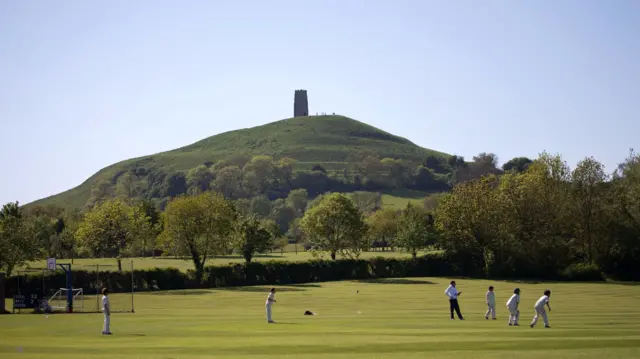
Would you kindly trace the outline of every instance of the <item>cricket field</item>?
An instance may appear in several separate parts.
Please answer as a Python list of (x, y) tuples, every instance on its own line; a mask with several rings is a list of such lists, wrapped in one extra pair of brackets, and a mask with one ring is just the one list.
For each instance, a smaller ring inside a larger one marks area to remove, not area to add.
[[(352, 281), (278, 286), (273, 313), (276, 324), (266, 324), (264, 307), (268, 287), (252, 287), (141, 293), (135, 295), (135, 313), (112, 314), (112, 336), (101, 336), (102, 314), (25, 314), (0, 316), (0, 358), (5, 359), (153, 358), (164, 359), (209, 358), (368, 358), (390, 358), (539, 359), (640, 358), (640, 286), (604, 283), (526, 283), (457, 279), (461, 308), (466, 320), (449, 320), (448, 301), (444, 293), (450, 278), (412, 278), (369, 281)], [(547, 287), (552, 291), (549, 316), (551, 328), (544, 329), (541, 322), (533, 329), (528, 325), (533, 315), (533, 305)], [(508, 327), (505, 303), (516, 287), (521, 288), (521, 327)], [(489, 285), (495, 285), (498, 315), (498, 320), (485, 320), (484, 296)], [(316, 316), (303, 316), (305, 310), (314, 311)], [(119, 294), (113, 294), (112, 301), (117, 302)]]

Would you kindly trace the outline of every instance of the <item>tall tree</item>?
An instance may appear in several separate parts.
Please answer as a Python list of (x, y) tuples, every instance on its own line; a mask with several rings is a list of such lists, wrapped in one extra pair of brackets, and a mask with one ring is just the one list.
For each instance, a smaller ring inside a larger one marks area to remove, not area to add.
[(234, 204), (226, 200), (219, 193), (206, 192), (196, 196), (185, 196), (176, 198), (169, 203), (164, 213), (164, 230), (162, 235), (165, 244), (178, 250), (182, 253), (188, 253), (193, 261), (196, 272), (196, 279), (201, 282), (207, 260), (217, 252), (223, 252), (229, 247), (230, 237), (236, 217)]
[(395, 238), (398, 231), (398, 215), (397, 211), (391, 208), (383, 208), (373, 213), (366, 219), (368, 231), (368, 234), (372, 241), (371, 246), (374, 247), (380, 247), (384, 250), (386, 247), (390, 247), (395, 244)]
[(260, 195), (262, 196), (257, 196), (251, 199), (249, 210), (251, 214), (254, 214), (260, 218), (266, 218), (271, 213), (272, 209), (272, 203), (266, 195)]
[(193, 194), (197, 194), (206, 191), (210, 189), (210, 184), (213, 179), (213, 174), (207, 166), (203, 165), (200, 165), (196, 167), (191, 169), (187, 172), (186, 179), (187, 181), (188, 193)]
[(326, 196), (314, 207), (307, 211), (302, 220), (301, 225), (305, 234), (309, 239), (312, 249), (318, 251), (325, 251), (330, 253), (331, 258), (335, 260), (337, 253), (353, 258), (357, 258), (364, 246), (364, 235), (366, 232), (366, 226), (362, 214), (354, 204), (347, 196), (338, 193), (334, 193)]
[(114, 199), (103, 202), (97, 205), (91, 210), (85, 214), (84, 219), (80, 224), (76, 232), (76, 236), (79, 242), (94, 256), (116, 258), (119, 272), (122, 270), (122, 257), (129, 254), (136, 237), (138, 235), (135, 216), (133, 208), (123, 201), (119, 199)]
[(486, 272), (490, 270), (493, 259), (494, 248), (499, 248), (503, 246), (494, 246), (492, 242), (500, 238), (501, 213), (495, 190), (498, 184), (498, 179), (494, 176), (489, 176), (483, 179), (466, 182), (455, 186), (452, 192), (442, 196), (439, 202), (436, 220), (436, 224), (441, 232), (441, 245), (450, 253), (461, 260), (470, 270)]
[(294, 246), (295, 253), (298, 254), (298, 245), (303, 242), (304, 238), (304, 232), (301, 226), (301, 218), (295, 218), (290, 224), (287, 233), (287, 237), (289, 240), (289, 242), (293, 242)]
[(608, 177), (604, 169), (603, 165), (592, 157), (589, 157), (579, 162), (572, 175), (572, 186), (574, 197), (576, 214), (577, 236), (582, 245), (582, 251), (588, 263), (594, 263), (597, 237), (603, 230), (602, 226), (603, 222), (604, 210)]
[(308, 201), (308, 193), (306, 189), (297, 189), (290, 191), (288, 195), (286, 200), (286, 204), (295, 210), (298, 216), (302, 216), (306, 208)]
[(422, 208), (409, 203), (402, 212), (398, 220), (397, 231), (394, 242), (397, 247), (403, 249), (412, 254), (414, 260), (417, 256), (417, 252), (429, 244), (435, 243), (436, 237), (436, 233), (432, 225), (429, 221), (429, 214)]
[(25, 222), (25, 218), (17, 202), (5, 204), (0, 211), (0, 269), (11, 275), (14, 268), (36, 258), (39, 249), (36, 241), (32, 240), (32, 236), (28, 227)]
[(273, 237), (271, 233), (261, 225), (261, 223), (253, 216), (246, 218), (242, 218), (237, 221), (236, 227), (234, 235), (235, 241), (235, 247), (241, 252), (246, 264), (249, 264), (256, 253), (265, 253), (272, 245), (272, 241)]
[(242, 181), (242, 170), (237, 166), (233, 165), (220, 168), (215, 173), (215, 178), (212, 183), (212, 188), (221, 193), (227, 198), (238, 198), (243, 194)]

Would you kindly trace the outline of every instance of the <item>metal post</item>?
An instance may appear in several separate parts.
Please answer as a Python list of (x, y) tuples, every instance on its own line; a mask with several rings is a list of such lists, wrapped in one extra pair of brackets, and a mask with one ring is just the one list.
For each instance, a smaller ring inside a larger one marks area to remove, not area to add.
[(71, 265), (69, 264), (66, 272), (67, 282), (67, 312), (72, 314), (73, 310), (73, 291), (72, 278)]
[(96, 311), (99, 312), (100, 312), (100, 293), (101, 289), (99, 271), (99, 264), (96, 264), (96, 293), (97, 291), (96, 298)]
[(67, 263), (63, 263), (65, 264), (58, 264), (65, 272), (66, 273), (67, 295), (67, 313), (73, 313), (73, 281), (72, 277), (71, 264)]
[(133, 260), (131, 260), (131, 269), (130, 267), (131, 273), (131, 281), (132, 285), (131, 292), (132, 312), (133, 313), (135, 313), (134, 306), (134, 271)]

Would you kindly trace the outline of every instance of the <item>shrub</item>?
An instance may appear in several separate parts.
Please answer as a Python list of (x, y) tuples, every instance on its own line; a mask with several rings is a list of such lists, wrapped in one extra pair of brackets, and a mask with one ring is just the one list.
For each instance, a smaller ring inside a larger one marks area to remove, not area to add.
[(578, 263), (576, 264), (571, 264), (560, 273), (562, 279), (570, 281), (601, 281), (605, 280), (604, 276), (599, 267), (593, 264)]
[[(416, 258), (394, 258), (378, 257), (365, 260), (342, 259), (333, 261), (316, 259), (303, 262), (277, 261), (255, 262), (248, 264), (233, 264), (205, 267), (202, 283), (196, 281), (195, 271), (182, 272), (174, 268), (158, 268), (146, 270), (135, 270), (133, 274), (133, 284), (135, 291), (172, 290), (210, 288), (255, 285), (284, 285), (317, 282), (382, 278), (417, 277), (439, 276), (437, 277), (468, 275), (471, 271), (459, 262), (454, 263), (445, 253), (432, 253)], [(100, 272), (99, 276), (94, 272), (79, 270), (73, 272), (73, 283), (75, 288), (84, 288), (88, 294), (98, 290), (105, 285), (113, 292), (127, 292), (131, 290), (132, 282), (131, 272)], [(559, 274), (560, 279), (579, 281), (599, 281), (604, 279), (600, 269), (594, 265), (576, 264), (568, 267)], [(6, 280), (8, 298), (18, 291), (18, 286), (23, 293), (39, 293), (42, 287), (43, 279), (41, 275), (27, 275), (19, 278), (14, 276)], [(44, 281), (47, 290), (54, 290), (66, 286), (66, 279), (64, 273), (59, 272), (45, 276)]]

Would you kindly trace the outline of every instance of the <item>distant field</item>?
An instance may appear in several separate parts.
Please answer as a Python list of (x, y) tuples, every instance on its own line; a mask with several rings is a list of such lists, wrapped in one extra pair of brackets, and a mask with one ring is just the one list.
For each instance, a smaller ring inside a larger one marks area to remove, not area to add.
[(419, 191), (407, 190), (397, 190), (395, 191), (391, 191), (387, 193), (382, 193), (382, 202), (383, 208), (389, 208), (400, 209), (404, 207), (409, 203), (415, 204), (422, 207), (424, 199), (428, 194), (424, 192)]
[[(369, 281), (318, 283), (278, 287), (273, 312), (277, 324), (265, 324), (264, 308), (268, 287), (254, 287), (146, 293), (136, 294), (136, 314), (113, 314), (112, 320), (113, 337), (101, 337), (102, 316), (98, 314), (12, 315), (0, 316), (0, 358), (5, 359), (107, 359), (193, 359), (197, 358), (306, 359), (352, 358), (359, 359), (424, 359), (541, 359), (635, 359), (640, 358), (640, 309), (636, 304), (640, 299), (640, 287), (614, 284), (550, 283), (537, 284), (458, 279), (459, 288), (463, 293), (459, 300), (466, 321), (449, 321), (448, 302), (443, 292), (450, 280), (445, 278), (412, 278)], [(527, 327), (533, 315), (532, 306), (546, 287), (552, 290), (550, 319), (551, 329)], [(508, 327), (504, 304), (515, 286), (522, 288), (521, 327)], [(498, 321), (484, 320), (484, 295), (489, 284), (496, 286)], [(317, 316), (303, 316), (305, 310), (316, 312)], [(111, 299), (117, 303), (122, 295), (114, 295)]]
[[(145, 269), (173, 267), (183, 271), (193, 268), (193, 262), (189, 259), (178, 259), (171, 257), (162, 257), (152, 258), (135, 258), (123, 259), (123, 269), (129, 269), (131, 259), (133, 261), (135, 269)], [(102, 259), (90, 259), (74, 259), (73, 264), (75, 269), (95, 270), (97, 265), (101, 266), (100, 270), (104, 271), (117, 269), (117, 263), (115, 259), (108, 258)], [(301, 251), (297, 254), (289, 247), (289, 252), (261, 255), (254, 258), (256, 262), (272, 260), (297, 261), (306, 261), (313, 258), (312, 253)], [(243, 263), (244, 259), (238, 255), (213, 258), (207, 261), (207, 265), (225, 265), (231, 263)], [(370, 258), (379, 256), (388, 257), (409, 257), (410, 254), (403, 252), (387, 252), (378, 251), (374, 252), (362, 252), (361, 258)], [(28, 268), (46, 268), (46, 260), (42, 260), (29, 263)], [(58, 262), (71, 262), (70, 260), (58, 259)], [(318, 258), (328, 258), (328, 254)]]

